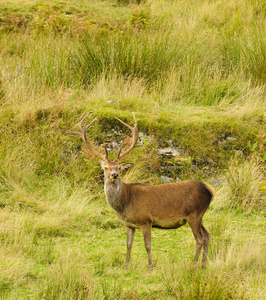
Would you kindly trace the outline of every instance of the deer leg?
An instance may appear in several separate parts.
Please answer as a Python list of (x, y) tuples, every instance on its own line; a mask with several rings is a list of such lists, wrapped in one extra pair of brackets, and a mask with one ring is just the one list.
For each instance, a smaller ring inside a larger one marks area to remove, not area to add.
[(144, 239), (146, 251), (147, 251), (148, 257), (149, 266), (152, 271), (153, 267), (152, 259), (151, 248), (151, 226), (142, 226), (141, 229)]
[(130, 260), (131, 250), (133, 242), (135, 230), (135, 228), (126, 227), (127, 237), (127, 250), (126, 261), (126, 265), (125, 263), (126, 268), (128, 268), (130, 264)]
[(198, 261), (202, 247), (204, 243), (204, 237), (203, 232), (201, 226), (201, 220), (199, 224), (199, 222), (195, 223), (189, 223), (189, 224), (191, 228), (196, 241), (196, 251), (194, 259), (194, 262), (198, 262)]
[(203, 225), (201, 225), (201, 228), (204, 235), (203, 248), (202, 266), (202, 268), (205, 268), (206, 267), (208, 252), (209, 245), (210, 239), (210, 235), (209, 233)]

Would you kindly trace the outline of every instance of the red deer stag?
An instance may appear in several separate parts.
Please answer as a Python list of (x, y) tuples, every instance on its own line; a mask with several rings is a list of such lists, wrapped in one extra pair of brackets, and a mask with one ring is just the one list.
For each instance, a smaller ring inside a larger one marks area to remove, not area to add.
[(108, 152), (105, 146), (105, 156), (93, 148), (86, 135), (87, 129), (95, 122), (96, 118), (86, 126), (82, 127), (82, 123), (85, 117), (80, 121), (80, 126), (82, 137), (88, 149), (96, 156), (102, 159), (100, 163), (104, 171), (104, 189), (107, 201), (126, 227), (127, 237), (127, 244), (126, 267), (129, 267), (131, 250), (135, 231), (136, 228), (141, 230), (144, 238), (145, 246), (148, 256), (149, 267), (153, 268), (151, 249), (151, 228), (172, 229), (178, 228), (188, 222), (194, 235), (196, 242), (196, 252), (194, 260), (197, 263), (203, 245), (203, 249), (202, 268), (206, 266), (210, 235), (203, 225), (202, 220), (204, 214), (214, 196), (214, 190), (209, 184), (201, 182), (187, 180), (182, 182), (156, 185), (149, 185), (138, 183), (131, 183), (127, 184), (123, 182), (120, 177), (120, 170), (127, 168), (127, 164), (121, 164), (120, 160), (126, 156), (134, 147), (138, 138), (138, 131), (136, 119), (133, 112), (135, 124), (133, 128), (118, 118), (115, 118), (130, 129), (132, 133), (132, 141), (131, 146), (121, 154), (123, 143), (115, 160), (111, 161), (108, 157)]

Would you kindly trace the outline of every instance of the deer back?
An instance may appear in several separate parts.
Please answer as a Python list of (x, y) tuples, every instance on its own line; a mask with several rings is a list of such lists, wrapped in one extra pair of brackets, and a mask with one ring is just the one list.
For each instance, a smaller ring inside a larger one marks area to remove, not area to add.
[(182, 182), (165, 184), (161, 185), (128, 184), (123, 183), (123, 190), (121, 202), (123, 209), (118, 214), (124, 223), (129, 226), (129, 224), (133, 225), (137, 228), (144, 224), (149, 223), (154, 227), (169, 228), (176, 228), (182, 225), (186, 222), (187, 218), (193, 215), (198, 216), (203, 215), (207, 209), (214, 195), (214, 192), (212, 187), (206, 183), (186, 180)]

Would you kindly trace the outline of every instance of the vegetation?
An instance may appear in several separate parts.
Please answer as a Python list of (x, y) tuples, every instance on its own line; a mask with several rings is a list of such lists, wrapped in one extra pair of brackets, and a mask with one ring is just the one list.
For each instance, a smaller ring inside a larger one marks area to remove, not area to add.
[[(209, 1), (154, 0), (146, 1), (84, 0), (68, 1), (24, 1), (4, 0), (0, 5), (0, 147), (0, 299), (261, 299), (265, 298), (265, 254), (266, 145), (266, 6), (263, 0)], [(88, 113), (88, 121), (98, 115), (98, 120), (88, 133), (97, 146), (128, 134), (113, 117), (117, 116), (132, 125), (132, 110), (137, 116), (140, 131), (144, 134), (140, 144), (127, 158), (135, 166), (124, 174), (124, 180), (130, 182), (159, 183), (161, 174), (173, 178), (203, 180), (221, 184), (215, 186), (216, 196), (204, 218), (204, 223), (211, 234), (209, 261), (207, 270), (200, 270), (191, 263), (195, 251), (194, 239), (189, 228), (185, 226), (173, 231), (153, 230), (153, 255), (156, 269), (150, 273), (141, 233), (136, 231), (130, 270), (124, 268), (126, 248), (125, 230), (105, 200), (103, 189), (103, 175), (97, 159), (87, 152), (80, 137), (78, 122)], [(171, 158), (158, 155), (156, 149), (169, 146), (177, 148), (182, 155)]]

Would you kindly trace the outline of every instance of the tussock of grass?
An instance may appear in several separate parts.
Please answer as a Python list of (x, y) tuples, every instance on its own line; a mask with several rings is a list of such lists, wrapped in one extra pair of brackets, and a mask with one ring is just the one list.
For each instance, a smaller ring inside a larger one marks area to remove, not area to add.
[(249, 160), (243, 161), (239, 158), (233, 158), (229, 168), (225, 175), (226, 177), (226, 183), (219, 189), (218, 196), (220, 206), (226, 208), (241, 208), (248, 212), (259, 209), (265, 211), (266, 200), (266, 196), (264, 191), (260, 188), (263, 177), (263, 172), (260, 164), (253, 160), (247, 161)]

